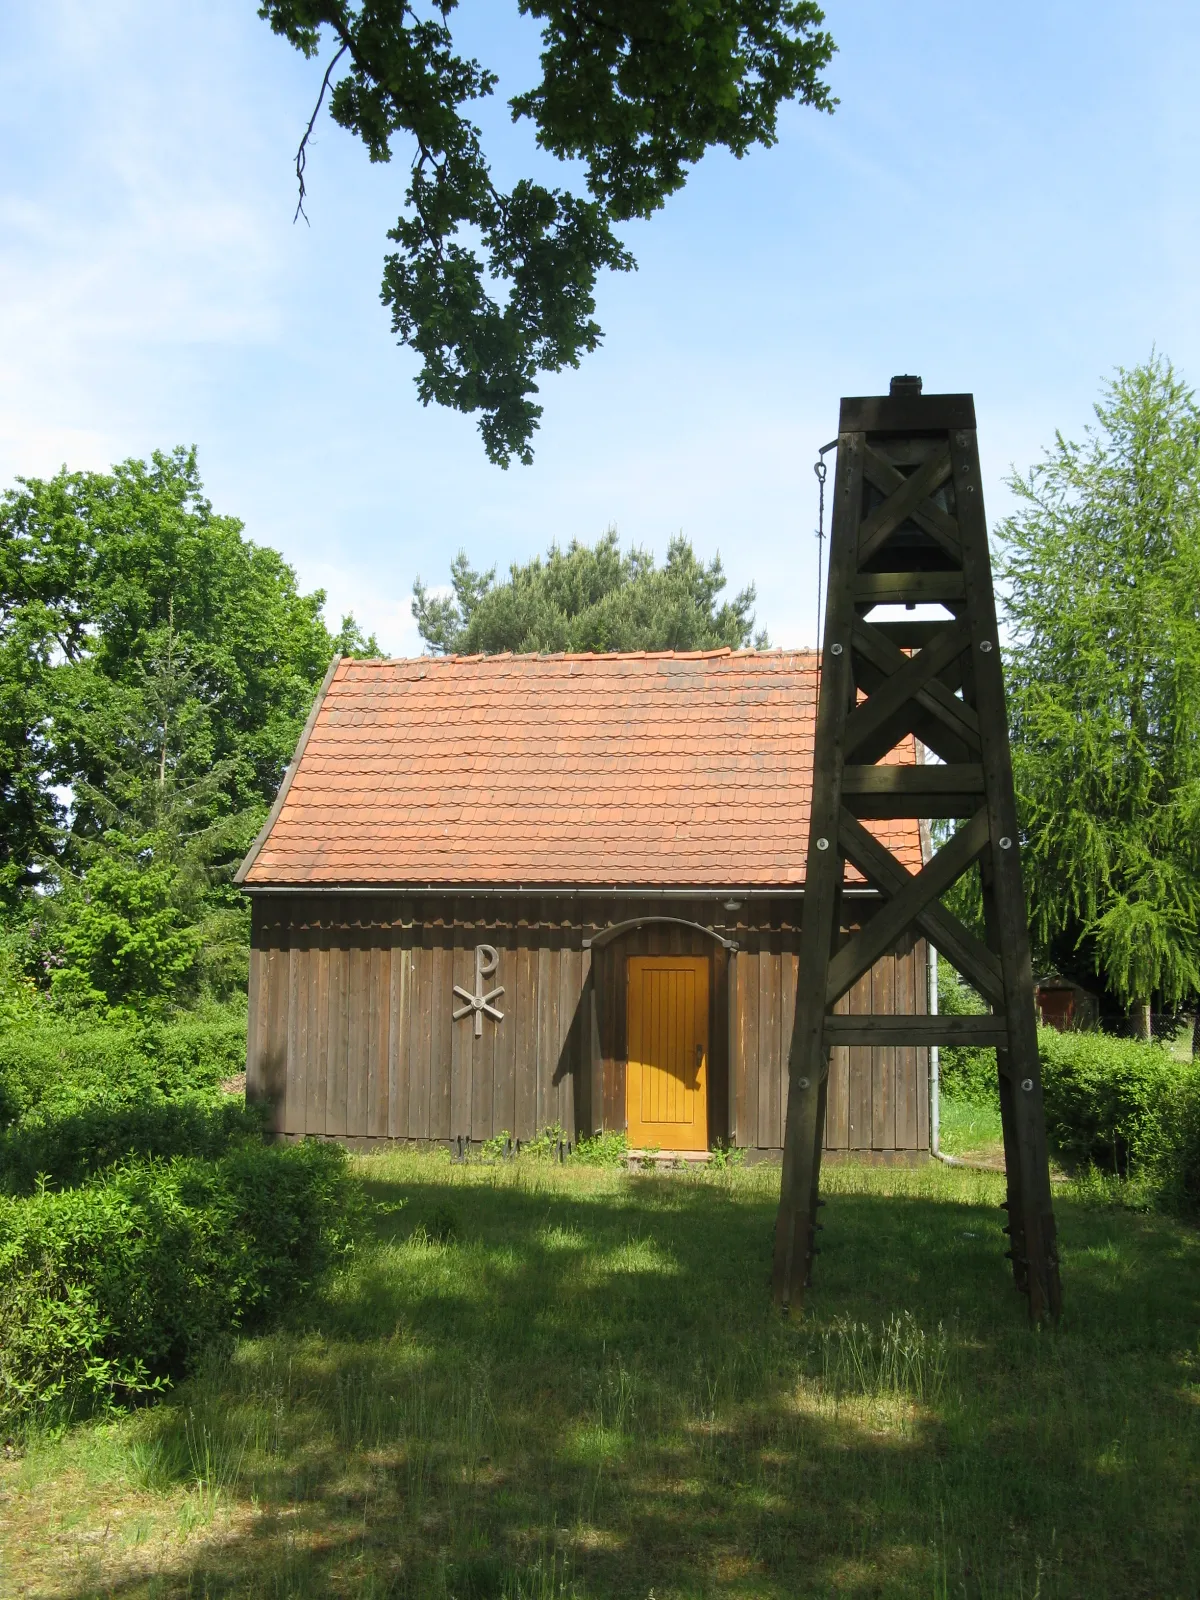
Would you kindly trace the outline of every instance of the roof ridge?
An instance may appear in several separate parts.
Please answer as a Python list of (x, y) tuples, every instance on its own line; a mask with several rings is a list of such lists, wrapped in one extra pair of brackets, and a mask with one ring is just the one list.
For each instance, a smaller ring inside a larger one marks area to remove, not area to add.
[(375, 668), (419, 665), (423, 667), (494, 662), (585, 662), (730, 659), (737, 660), (784, 658), (788, 656), (818, 658), (817, 649), (808, 646), (774, 647), (764, 650), (751, 647), (736, 650), (727, 646), (709, 650), (686, 651), (532, 652), (481, 652), (470, 654), (421, 655), (413, 657), (344, 658), (347, 666), (354, 668)]

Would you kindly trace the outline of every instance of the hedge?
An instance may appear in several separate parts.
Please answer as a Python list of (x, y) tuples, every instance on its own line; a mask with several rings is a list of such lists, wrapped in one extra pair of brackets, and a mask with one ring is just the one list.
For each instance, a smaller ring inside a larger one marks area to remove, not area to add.
[(177, 1022), (122, 1025), (93, 1021), (82, 1023), (68, 1018), (40, 1017), (0, 1030), (0, 1128), (35, 1114), (48, 1117), (72, 1114), (83, 1105), (125, 1105), (178, 1096), (188, 1091), (215, 1090), (220, 1081), (241, 1071), (245, 1064), (245, 1018), (234, 1012), (217, 1010), (214, 1014), (183, 1018)]
[(1162, 1046), (1086, 1032), (1059, 1032), (1046, 1028), (1038, 1030), (1048, 1138), (1055, 1150), (1077, 1165), (1093, 1165), (1123, 1177), (1133, 1175), (1149, 1179), (1160, 1203), (1182, 1211), (1200, 1210), (1200, 1065), (1177, 1062)]
[(311, 1142), (292, 1147), (244, 1143), (211, 1162), (194, 1157), (128, 1162), (74, 1189), (0, 1201), (0, 1424), (13, 1431), (33, 1419), (59, 1423), (129, 1399), (187, 1373), (205, 1347), (238, 1331), (258, 1326), (296, 1302), (350, 1243), (355, 1208), (344, 1151), (335, 1146)]

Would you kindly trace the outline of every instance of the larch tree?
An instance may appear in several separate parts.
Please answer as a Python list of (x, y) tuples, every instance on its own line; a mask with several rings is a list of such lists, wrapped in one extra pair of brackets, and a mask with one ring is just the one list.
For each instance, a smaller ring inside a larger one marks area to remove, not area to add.
[(469, 108), (493, 93), (499, 80), (487, 66), (457, 54), (450, 22), (457, 0), (262, 0), (258, 14), (308, 58), (318, 58), (328, 38), (328, 62), (296, 163), (303, 209), (307, 143), (327, 91), (332, 119), (362, 140), (373, 163), (401, 154), (409, 167), (404, 210), (388, 236), (397, 248), (385, 258), (382, 295), (395, 331), (423, 360), (417, 381), (419, 399), (478, 414), (488, 458), (505, 467), (514, 456), (528, 463), (539, 416), (537, 374), (575, 366), (603, 337), (595, 316), (595, 286), (600, 270), (630, 271), (636, 263), (616, 229), (658, 211), (708, 149), (723, 146), (736, 156), (776, 142), (779, 106), (792, 99), (828, 112), (836, 104), (820, 75), (836, 49), (814, 0), (516, 0), (516, 11), (541, 23), (540, 81), (508, 101), (513, 120), (530, 122), (541, 150), (582, 167), (584, 194), (522, 178), (506, 192), (495, 185), (479, 128), (470, 121)]
[(1152, 1003), (1170, 1009), (1200, 992), (1200, 413), (1194, 396), (1164, 358), (1154, 354), (1145, 365), (1117, 372), (1081, 444), (1059, 437), (1040, 464), (1010, 480), (1020, 507), (999, 529), (1010, 636), (1007, 662), (1015, 778), (1022, 814), (1027, 882), (1035, 939), (1058, 965), (1091, 966), (1147, 1033)]

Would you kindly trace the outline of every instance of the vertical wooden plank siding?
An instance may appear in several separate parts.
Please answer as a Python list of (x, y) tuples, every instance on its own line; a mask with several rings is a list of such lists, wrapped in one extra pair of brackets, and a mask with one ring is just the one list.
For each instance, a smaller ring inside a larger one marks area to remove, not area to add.
[(778, 1088), (779, 1126), (781, 1134), (786, 1122), (786, 1104), (788, 1084), (787, 1061), (795, 1018), (799, 964), (798, 951), (783, 949), (781, 953), (781, 992), (780, 1063)]
[(552, 1091), (551, 1082), (556, 1056), (553, 1045), (557, 1029), (557, 984), (551, 981), (557, 952), (551, 946), (552, 933), (544, 927), (537, 952), (536, 1025), (536, 1072), (535, 1131), (545, 1127), (551, 1119)]
[(293, 930), (289, 956), (289, 971), (287, 1017), (287, 1056), (283, 1132), (303, 1131), (305, 1118), (307, 1067), (307, 1006), (306, 1002), (308, 950), (303, 933)]
[(412, 950), (413, 964), (409, 1027), (410, 1049), (410, 1125), (414, 1138), (430, 1139), (431, 1118), (430, 1101), (431, 1088), (432, 970), (432, 930), (427, 924), (421, 928), (419, 945), (415, 926)]
[(439, 986), (433, 1002), (445, 1017), (445, 1026), (449, 1034), (450, 1086), (450, 1112), (449, 1135), (452, 1140), (470, 1137), (471, 1129), (473, 1058), (473, 1015), (455, 1020), (452, 1013), (458, 1003), (452, 988), (456, 985), (471, 993), (474, 989), (474, 945), (467, 949), (465, 931), (457, 925), (453, 931), (451, 954), (452, 967), (448, 982)]
[(726, 968), (726, 995), (727, 1078), (726, 1091), (728, 1114), (726, 1137), (731, 1146), (741, 1143), (741, 1132), (738, 1117), (739, 1069), (740, 1059), (740, 1039), (738, 1013), (738, 954), (730, 951)]
[(348, 944), (331, 949), (329, 1011), (330, 1017), (329, 1072), (327, 1086), (326, 1117), (326, 1133), (335, 1136), (345, 1136), (347, 1131), (348, 1087), (347, 1060), (349, 1026), (350, 948)]
[[(926, 1047), (916, 1049), (916, 1103), (917, 1107), (916, 1148), (928, 1150), (929, 1142), (930, 1098), (929, 1091), (929, 1052)], [(915, 982), (917, 1010), (923, 1013), (928, 1013), (928, 944), (924, 939), (916, 942), (914, 950)]]
[[(712, 1141), (727, 1138), (766, 1154), (779, 1150), (785, 1116), (788, 1055), (800, 982), (794, 912), (739, 929), (736, 958), (701, 931), (675, 923), (644, 924), (593, 950), (580, 948), (585, 932), (627, 918), (621, 902), (588, 908), (586, 921), (551, 901), (520, 905), (485, 927), (470, 900), (381, 901), (369, 907), (348, 896), (296, 901), (277, 910), (255, 903), (247, 1048), (248, 1092), (272, 1105), (272, 1126), (286, 1135), (480, 1141), (503, 1131), (526, 1141), (557, 1121), (570, 1138), (625, 1126), (627, 960), (634, 954), (691, 954), (710, 960), (709, 1128)], [(831, 1052), (825, 1148), (879, 1153), (923, 1151), (928, 1141), (928, 1063), (925, 1049), (854, 1049)], [(912, 941), (878, 962), (837, 1007), (838, 1011), (927, 1011), (924, 941)], [(473, 993), (475, 946), (494, 944), (501, 959), (489, 985), (503, 985), (503, 1023), (487, 1017), (477, 1041), (471, 1016), (452, 1021), (454, 983)], [(701, 924), (712, 911), (682, 903), (679, 910)]]
[(387, 1136), (391, 1139), (404, 1139), (410, 1127), (410, 1095), (408, 1091), (408, 1068), (410, 1061), (408, 1050), (408, 987), (413, 960), (408, 934), (398, 927), (392, 938), (387, 976), (392, 994), (387, 1021)]
[(348, 1137), (363, 1137), (367, 1132), (366, 1078), (368, 1027), (367, 1009), (368, 1005), (370, 962), (369, 951), (358, 929), (352, 929), (347, 956), (345, 1072), (346, 1076), (346, 1117), (344, 1131)]
[(756, 939), (755, 947), (746, 953), (744, 992), (742, 996), (743, 1012), (743, 1050), (745, 1065), (745, 1125), (747, 1132), (747, 1145), (751, 1148), (759, 1147), (760, 1128), (759, 1115), (759, 1096), (761, 1080), (760, 1015), (760, 969), (762, 954), (759, 943)]
[(537, 1051), (537, 1030), (536, 958), (530, 940), (529, 929), (521, 927), (516, 955), (515, 1053), (513, 1135), (524, 1142), (534, 1136), (536, 1121)]
[(559, 1052), (555, 1070), (558, 1082), (556, 1119), (570, 1138), (574, 1141), (579, 1123), (577, 1103), (582, 1064), (580, 1057), (580, 1048), (584, 1036), (583, 1019), (580, 1008), (582, 996), (582, 953), (573, 940), (564, 938), (559, 961)]
[[(849, 1057), (845, 1046), (836, 1046), (831, 1050), (827, 1101), (825, 1149), (844, 1150), (849, 1147)], [(849, 996), (843, 996), (834, 1008), (838, 1014), (847, 1014), (849, 1007)]]
[(776, 940), (768, 935), (763, 941), (759, 956), (759, 1092), (758, 1100), (759, 1147), (765, 1149), (781, 1148), (780, 1089), (781, 960)]
[[(896, 1049), (893, 1077), (895, 1100), (895, 1111), (893, 1132), (894, 1148), (909, 1149), (916, 1147), (916, 1050), (912, 1045)], [(895, 964), (895, 1003), (898, 1011), (912, 1012), (917, 1010), (914, 977), (914, 962), (908, 958), (913, 948), (911, 936), (907, 941), (908, 948), (898, 955)]]
[(323, 942), (316, 954), (315, 981), (310, 999), (310, 1017), (309, 1030), (312, 1052), (309, 1075), (305, 1132), (320, 1136), (327, 1132), (326, 1116), (329, 1045), (329, 1006), (330, 950)]
[[(895, 1149), (895, 1048), (871, 1047), (872, 1104), (871, 1109), (871, 1149), (879, 1151)], [(875, 1012), (889, 1013), (895, 1009), (895, 956), (887, 955), (872, 968), (872, 1007)]]
[(454, 952), (449, 931), (438, 927), (434, 932), (431, 974), (427, 1004), (429, 1008), (431, 1036), (430, 1057), (430, 1138), (448, 1141), (463, 1130), (452, 1124), (452, 1029), (454, 1025), (449, 1002), (453, 988)]
[[(872, 1140), (872, 1055), (870, 1047), (855, 1046), (848, 1048), (848, 1149), (870, 1149)], [(848, 1009), (850, 1013), (869, 1014), (872, 1010), (872, 972), (867, 972), (851, 989), (848, 999)]]
[(493, 1038), (493, 1070), (491, 1096), (491, 1123), (494, 1136), (506, 1131), (511, 1137), (515, 1123), (516, 1086), (515, 1081), (515, 1044), (518, 1026), (517, 1011), (519, 996), (516, 980), (516, 953), (513, 945), (511, 932), (506, 932), (504, 944), (497, 944), (500, 960), (496, 977), (506, 991), (499, 1002), (506, 1018), (503, 1024), (492, 1024)]
[(371, 1056), (368, 1095), (368, 1132), (373, 1138), (387, 1137), (389, 1127), (390, 1069), (389, 1053), (391, 993), (390, 976), (390, 948), (379, 941), (371, 950), (372, 967), (371, 980)]
[(586, 1083), (586, 1104), (580, 1120), (581, 1129), (589, 1136), (603, 1129), (603, 1059), (601, 1051), (598, 1009), (593, 968), (595, 957), (590, 948), (582, 954), (581, 971), (581, 1003), (585, 1009), (582, 1021), (583, 1037), (581, 1044), (583, 1078)]

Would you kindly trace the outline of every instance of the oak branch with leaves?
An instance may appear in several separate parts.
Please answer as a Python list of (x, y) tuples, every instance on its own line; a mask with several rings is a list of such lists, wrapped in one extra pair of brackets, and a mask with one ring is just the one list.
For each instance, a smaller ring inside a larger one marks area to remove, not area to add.
[(741, 157), (754, 145), (776, 143), (778, 106), (791, 99), (830, 112), (835, 103), (820, 75), (836, 50), (817, 5), (804, 0), (517, 0), (519, 12), (542, 22), (541, 79), (509, 102), (514, 121), (532, 121), (539, 146), (559, 159), (584, 163), (586, 196), (522, 179), (506, 194), (495, 186), (480, 135), (465, 109), (494, 92), (498, 77), (479, 62), (456, 54), (450, 23), (456, 0), (421, 8), (402, 0), (263, 0), (258, 13), (309, 59), (331, 50), (312, 119), (296, 160), (303, 206), (305, 147), (327, 90), (333, 120), (362, 139), (373, 162), (391, 161), (398, 138), (411, 165), (404, 210), (388, 236), (398, 248), (385, 259), (382, 298), (391, 311), (393, 329), (423, 360), (417, 383), (420, 400), (477, 413), (488, 458), (505, 467), (514, 456), (528, 464), (539, 416), (537, 374), (576, 366), (603, 338), (594, 314), (598, 271), (630, 271), (636, 264), (614, 227), (650, 216), (685, 183), (689, 169), (714, 145)]

